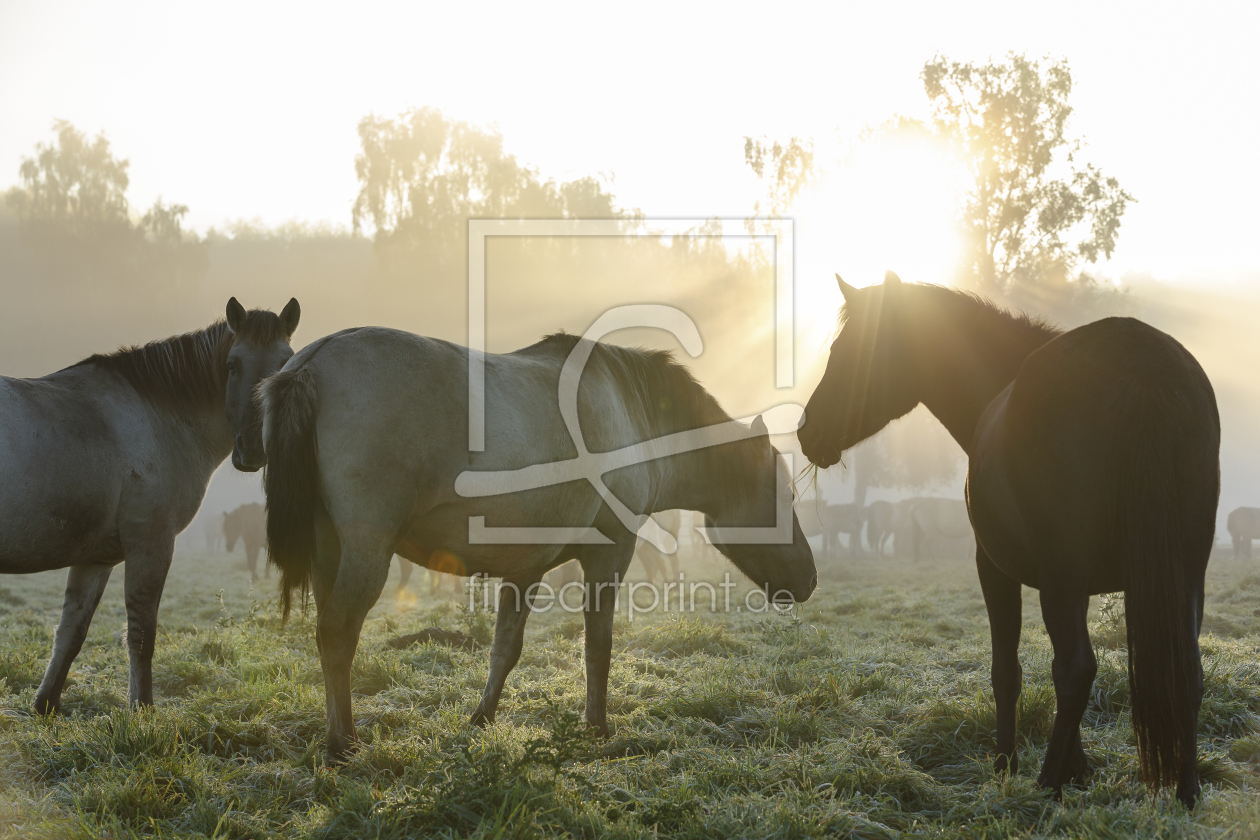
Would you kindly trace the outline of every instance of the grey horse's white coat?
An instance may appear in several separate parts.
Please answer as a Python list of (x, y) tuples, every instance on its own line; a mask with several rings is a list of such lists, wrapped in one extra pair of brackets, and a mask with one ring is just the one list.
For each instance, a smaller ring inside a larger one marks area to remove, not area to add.
[[(563, 364), (580, 340), (558, 335), (512, 354), (485, 356), (485, 449), (469, 452), (468, 348), (389, 329), (365, 328), (339, 333), (310, 344), (263, 386), (269, 552), (284, 574), (284, 591), (310, 583), (318, 612), (317, 634), (327, 690), (330, 757), (341, 757), (354, 740), (348, 676), (364, 616), (381, 594), (393, 552), (430, 568), (501, 577), (525, 593), (546, 571), (573, 557), (581, 562), (587, 588), (619, 581), (630, 561), (637, 541), (587, 481), (577, 480), (507, 494), (466, 497), (456, 492), (456, 478), (466, 471), (507, 471), (574, 458), (578, 454), (556, 402)], [(716, 526), (773, 526), (781, 495), (790, 503), (789, 475), (758, 424), (731, 443), (620, 468), (603, 476), (610, 491), (636, 515), (679, 508), (703, 511)], [(582, 372), (576, 410), (589, 452), (608, 452), (678, 431), (731, 420), (680, 364), (658, 355), (600, 344)], [(754, 581), (804, 600), (817, 583), (812, 555), (793, 515), (786, 544), (719, 546)], [(488, 682), (474, 722), (492, 721), (506, 677), (519, 656), (529, 600), (502, 590)], [(613, 616), (611, 592), (591, 597), (586, 616), (588, 722), (607, 732), (605, 703)], [(608, 544), (484, 544), (470, 540), (470, 517), (483, 517), (486, 527), (593, 527), (610, 539)]]
[[(296, 301), (286, 324), (270, 312), (245, 312), (233, 297), (229, 312), (243, 335), (277, 338), (254, 345), (221, 321), (204, 330), (85, 361), (39, 379), (0, 378), (0, 574), (26, 574), (70, 567), (63, 611), (49, 664), (35, 699), (38, 712), (57, 712), (69, 668), (81, 647), (113, 567), (124, 560), (130, 665), (129, 696), (131, 704), (152, 703), (151, 663), (159, 603), (177, 536), (195, 517), (212, 473), (234, 449), (234, 439), (249, 430), (236, 428), (226, 407), (229, 387), (250, 388), (292, 356), (287, 341), (297, 320)], [(253, 370), (252, 380), (235, 382), (228, 365), (234, 353), (236, 368)]]

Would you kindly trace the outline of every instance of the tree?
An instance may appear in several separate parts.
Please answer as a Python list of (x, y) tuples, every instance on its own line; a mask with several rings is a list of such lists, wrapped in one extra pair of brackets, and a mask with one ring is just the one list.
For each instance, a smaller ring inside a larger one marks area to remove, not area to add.
[(150, 210), (141, 217), (137, 229), (142, 238), (141, 257), (141, 268), (146, 275), (173, 279), (178, 283), (188, 279), (200, 279), (210, 267), (206, 244), (193, 234), (182, 228), (183, 219), (190, 209), (182, 204), (165, 205), (160, 196)]
[(812, 141), (792, 137), (785, 143), (759, 138), (745, 137), (745, 162), (753, 171), (758, 180), (764, 182), (766, 187), (766, 206), (759, 200), (754, 202), (754, 216), (745, 222), (750, 233), (755, 232), (755, 219), (762, 215), (777, 216), (786, 211), (806, 187), (813, 182), (815, 175), (814, 150)]
[(438, 270), (462, 267), (468, 218), (618, 218), (623, 217), (598, 179), (587, 177), (567, 182), (543, 181), (536, 170), (523, 165), (505, 151), (500, 133), (449, 119), (435, 108), (421, 108), (404, 113), (397, 119), (368, 116), (358, 124), (362, 149), (355, 162), (360, 191), (351, 213), (356, 234), (371, 226), (376, 247), (384, 255), (417, 254)]
[(116, 158), (104, 133), (91, 140), (67, 121), (54, 122), (55, 142), (36, 144), (35, 156), (23, 159), (19, 168), (20, 185), (9, 190), (5, 199), (18, 216), (24, 243), (41, 259), (46, 276), (69, 278), (110, 275), (162, 282), (201, 277), (209, 267), (205, 244), (181, 226), (188, 209), (186, 205), (165, 205), (161, 198), (134, 224), (127, 197), (129, 160)]
[(96, 239), (113, 236), (130, 229), (129, 209), (125, 193), (129, 183), (127, 160), (114, 158), (108, 141), (102, 133), (91, 141), (67, 121), (59, 120), (54, 123), (55, 143), (37, 143), (35, 156), (23, 159), (19, 168), (21, 186), (8, 191), (7, 201), (17, 213), (26, 236), (37, 238), (52, 233), (72, 236), (81, 239)]
[(1094, 279), (1080, 268), (1113, 255), (1123, 214), (1133, 197), (1093, 165), (1077, 162), (1083, 144), (1067, 136), (1072, 78), (1066, 61), (1041, 63), (1011, 53), (1005, 62), (976, 65), (937, 57), (926, 63), (920, 76), (930, 102), (932, 130), (954, 147), (970, 176), (970, 184), (961, 200), (960, 213), (965, 241), (963, 281), (987, 295), (1044, 310), (1061, 308), (1067, 298), (1074, 307), (1099, 290)]

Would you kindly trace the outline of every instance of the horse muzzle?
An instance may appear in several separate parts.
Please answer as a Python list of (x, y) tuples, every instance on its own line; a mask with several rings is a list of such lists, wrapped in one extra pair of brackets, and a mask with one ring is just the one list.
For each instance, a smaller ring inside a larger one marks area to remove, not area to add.
[(232, 463), (235, 469), (244, 472), (255, 472), (266, 465), (266, 457), (261, 448), (256, 452), (252, 451), (246, 444), (242, 435), (236, 435), (232, 456)]

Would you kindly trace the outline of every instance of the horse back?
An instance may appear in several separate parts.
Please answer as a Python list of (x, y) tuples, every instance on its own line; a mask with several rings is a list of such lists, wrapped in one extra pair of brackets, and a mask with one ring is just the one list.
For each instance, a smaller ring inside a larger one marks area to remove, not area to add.
[(1180, 488), (1186, 527), (1196, 531), (1186, 544), (1198, 544), (1197, 531), (1212, 532), (1218, 475), (1219, 419), (1211, 386), (1197, 361), (1173, 338), (1133, 318), (1108, 318), (1062, 334), (1029, 355), (1012, 384), (991, 403), (976, 431), (967, 488), (978, 539), (1001, 568), (1028, 585), (1037, 585), (1042, 548), (1075, 558), (1075, 572), (1090, 579), (1092, 591), (1115, 591), (1123, 586), (1123, 571), (1109, 561), (1117, 547), (1116, 521), (1123, 497), (1134, 490), (1125, 479), (1127, 466), (1136, 457), (1168, 461), (1168, 479)]
[[(309, 370), (318, 396), (314, 422), (322, 500), (334, 522), (374, 521), (379, 531), (399, 534), (396, 553), (423, 565), (436, 553), (461, 557), (465, 573), (481, 571), (504, 574), (483, 564), (492, 556), (512, 570), (550, 561), (556, 546), (469, 545), (469, 517), (483, 516), (488, 527), (532, 525), (570, 526), (594, 520), (602, 501), (586, 482), (571, 481), (508, 494), (464, 497), (454, 491), (456, 478), (465, 471), (506, 471), (574, 458), (579, 454), (560, 414), (556, 393), (565, 354), (544, 352), (485, 355), (484, 451), (469, 449), (469, 349), (440, 340), (382, 328), (364, 328), (333, 336), (316, 349), (300, 351), (285, 367), (285, 371)], [(586, 447), (597, 453), (648, 438), (635, 432), (620, 392), (606, 380), (593, 360), (581, 378), (577, 411)], [(643, 504), (650, 494), (629, 475), (636, 467), (608, 475), (607, 484), (627, 505)]]
[[(1096, 488), (1102, 475), (1114, 475), (1138, 428), (1176, 428), (1180, 455), (1216, 474), (1219, 449), (1219, 418), (1211, 383), (1193, 356), (1173, 338), (1134, 318), (1107, 318), (1062, 334), (1027, 357), (1011, 389), (1006, 421), (1012, 466), (1034, 490), (1033, 476), (1090, 475)], [(1071, 488), (1041, 483), (1055, 494)]]

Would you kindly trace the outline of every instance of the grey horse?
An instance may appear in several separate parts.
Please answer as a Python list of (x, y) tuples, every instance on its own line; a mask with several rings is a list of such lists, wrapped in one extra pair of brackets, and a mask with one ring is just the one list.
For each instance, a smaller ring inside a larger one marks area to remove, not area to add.
[[(508, 355), (484, 354), (484, 451), (469, 451), (469, 349), (442, 341), (379, 327), (344, 331), (312, 343), (263, 385), (269, 552), (282, 573), (282, 596), (311, 588), (318, 613), (317, 638), (326, 687), (329, 760), (341, 760), (356, 740), (349, 673), (365, 616), (382, 592), (393, 552), (426, 566), (457, 564), (463, 574), (503, 576), (488, 682), (472, 720), (481, 726), (493, 721), (506, 678), (521, 653), (525, 622), (543, 574), (573, 557), (580, 561), (585, 583), (587, 722), (607, 735), (606, 701), (616, 590), (631, 560), (639, 529), (654, 511), (682, 508), (702, 511), (719, 548), (774, 601), (805, 600), (818, 583), (812, 553), (791, 509), (790, 475), (771, 444), (760, 417), (748, 428), (732, 420), (686, 370), (666, 354), (632, 350), (560, 334)], [(585, 475), (558, 479), (567, 467), (603, 457), (620, 464), (600, 475), (606, 496)], [(709, 435), (715, 428), (730, 436), (678, 454), (663, 442)], [(735, 534), (743, 529), (774, 530), (782, 538), (756, 545)], [(568, 414), (557, 394), (574, 393), (573, 414)], [(520, 489), (514, 479), (552, 477)], [(648, 460), (629, 459), (629, 453), (651, 450)], [(585, 358), (574, 375), (568, 360)], [(633, 530), (622, 519), (622, 510), (635, 519)], [(576, 417), (579, 436), (566, 424)]]
[(124, 561), (130, 666), (129, 697), (131, 705), (152, 704), (152, 660), (159, 602), (172, 558), (176, 537), (196, 515), (212, 473), (231, 453), (234, 464), (248, 466), (261, 452), (261, 428), (252, 397), (254, 387), (293, 355), (289, 343), (301, 310), (293, 299), (280, 315), (258, 310), (247, 312), (233, 297), (227, 305), (227, 319), (197, 332), (93, 357), (39, 379), (0, 378), (0, 574), (26, 574), (70, 567), (65, 600), (52, 655), (34, 702), (38, 713), (58, 712), (68, 671), (81, 646), (114, 565)]
[(1260, 508), (1240, 507), (1232, 511), (1227, 518), (1227, 529), (1231, 536), (1234, 552), (1233, 556), (1235, 560), (1244, 558), (1252, 560), (1252, 541), (1260, 538)]

